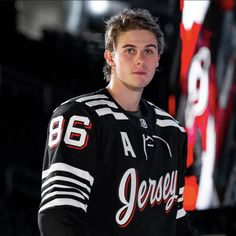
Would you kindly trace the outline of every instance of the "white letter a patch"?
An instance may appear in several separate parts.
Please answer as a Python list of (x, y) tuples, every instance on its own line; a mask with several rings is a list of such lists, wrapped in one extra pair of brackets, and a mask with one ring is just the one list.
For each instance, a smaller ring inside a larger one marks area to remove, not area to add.
[(126, 132), (120, 132), (121, 136), (124, 149), (125, 156), (129, 156), (129, 152), (130, 153), (132, 157), (136, 158), (136, 156), (133, 149), (127, 134)]

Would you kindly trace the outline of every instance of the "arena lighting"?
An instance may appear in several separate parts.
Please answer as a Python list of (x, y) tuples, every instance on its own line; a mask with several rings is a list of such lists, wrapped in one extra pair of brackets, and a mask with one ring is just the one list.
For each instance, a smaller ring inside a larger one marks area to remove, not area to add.
[(65, 6), (67, 6), (68, 16), (66, 23), (66, 27), (68, 32), (73, 34), (78, 32), (80, 28), (80, 26), (79, 28), (81, 20), (82, 8), (83, 6), (81, 1), (80, 1), (70, 0), (72, 1), (65, 2)]
[(88, 6), (88, 7), (91, 12), (92, 13), (96, 15), (101, 15), (108, 11), (109, 5), (109, 1), (97, 1), (95, 0), (93, 1), (94, 0), (90, 1), (87, 2)]

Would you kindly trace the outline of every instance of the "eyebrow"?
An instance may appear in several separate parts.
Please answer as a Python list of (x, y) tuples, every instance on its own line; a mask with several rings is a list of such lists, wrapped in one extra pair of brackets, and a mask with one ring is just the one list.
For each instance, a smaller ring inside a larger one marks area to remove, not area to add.
[[(133, 47), (137, 47), (135, 45), (129, 44), (125, 44), (122, 48)], [(153, 44), (149, 44), (144, 47), (155, 47), (153, 48), (157, 49), (157, 46)]]

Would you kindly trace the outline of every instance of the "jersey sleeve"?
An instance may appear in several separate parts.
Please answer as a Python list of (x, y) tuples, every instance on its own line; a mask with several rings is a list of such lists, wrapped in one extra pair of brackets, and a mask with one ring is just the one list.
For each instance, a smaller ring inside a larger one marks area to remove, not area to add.
[(181, 155), (179, 159), (179, 180), (178, 187), (179, 185), (178, 192), (178, 206), (176, 218), (177, 219), (176, 234), (178, 236), (199, 236), (198, 232), (197, 231), (192, 225), (187, 212), (185, 210), (183, 206), (183, 202), (184, 184), (184, 180), (186, 168), (187, 154), (187, 135), (184, 131), (183, 136), (183, 141), (181, 151)]
[(87, 228), (87, 211), (91, 191), (94, 181), (96, 172), (97, 154), (96, 122), (90, 111), (80, 104), (73, 105), (69, 103), (61, 106), (54, 112), (48, 127), (44, 158), (42, 175), (41, 202), (38, 215), (38, 222), (41, 235), (45, 235), (50, 236), (54, 235), (61, 236), (88, 235)]

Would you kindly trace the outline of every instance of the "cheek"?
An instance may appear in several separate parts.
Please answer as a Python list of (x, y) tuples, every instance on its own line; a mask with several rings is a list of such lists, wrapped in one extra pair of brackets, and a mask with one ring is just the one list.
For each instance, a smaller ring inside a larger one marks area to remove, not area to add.
[(116, 63), (116, 69), (117, 71), (124, 70), (125, 70), (125, 68), (129, 65), (129, 61), (121, 57), (119, 58), (117, 58)]
[(120, 67), (120, 66), (122, 62), (122, 58), (118, 55), (117, 54), (114, 56), (114, 60), (115, 66), (116, 68)]
[(159, 63), (159, 60), (150, 60), (148, 64), (150, 68), (151, 69), (156, 70), (157, 67)]

